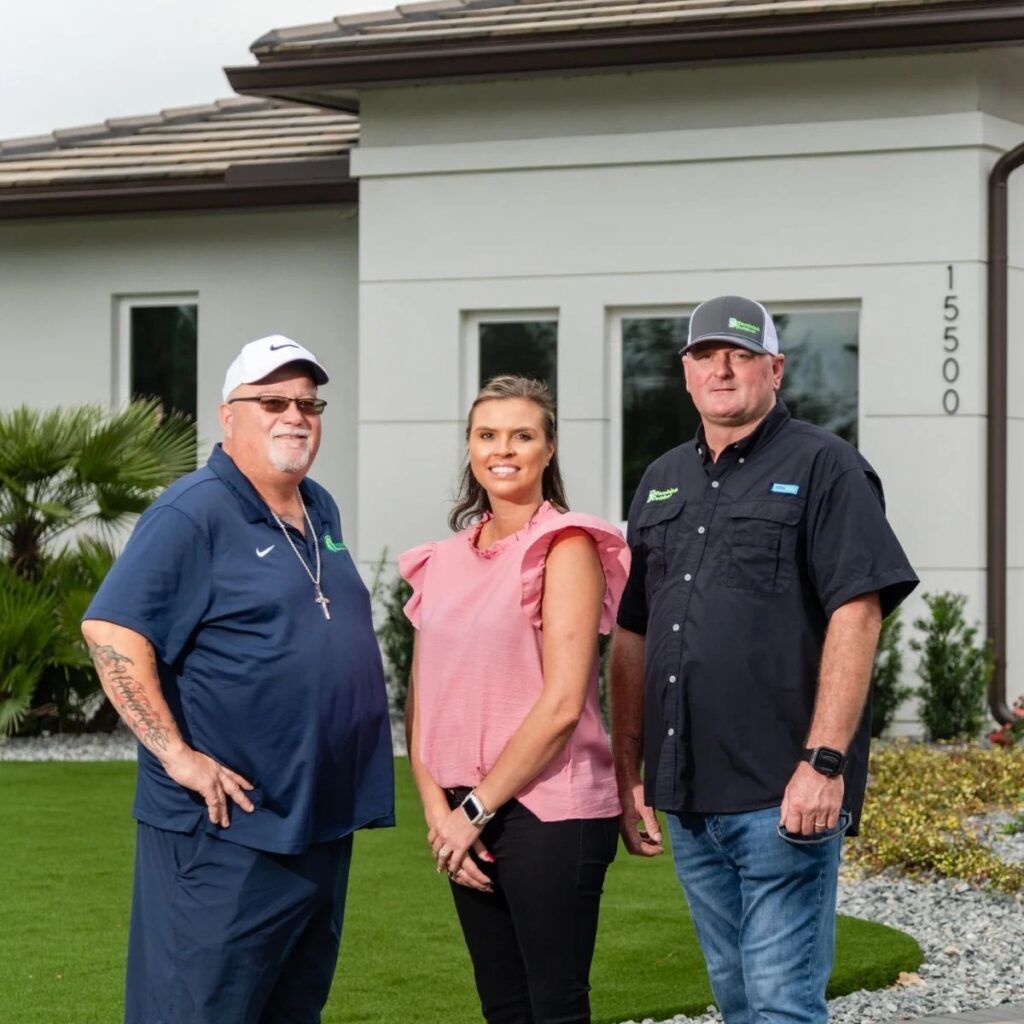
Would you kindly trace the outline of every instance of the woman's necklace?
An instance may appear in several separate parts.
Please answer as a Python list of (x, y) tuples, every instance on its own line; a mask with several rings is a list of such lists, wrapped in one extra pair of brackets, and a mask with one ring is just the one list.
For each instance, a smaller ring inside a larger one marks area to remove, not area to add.
[(329, 608), (330, 600), (323, 594), (320, 583), (321, 575), (321, 556), (312, 523), (300, 494), (299, 499), (307, 527), (314, 539), (315, 560), (316, 570), (315, 575), (311, 570), (291, 538), (287, 528), (285, 524), (271, 507), (270, 511), (274, 519), (284, 535), (286, 540), (313, 584), (316, 593), (315, 602), (321, 606), (325, 619), (331, 620)]

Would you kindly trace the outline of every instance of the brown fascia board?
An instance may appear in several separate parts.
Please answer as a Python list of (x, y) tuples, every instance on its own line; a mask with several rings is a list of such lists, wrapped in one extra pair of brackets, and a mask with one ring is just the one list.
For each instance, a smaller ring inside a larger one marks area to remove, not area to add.
[(436, 81), (620, 70), (740, 60), (805, 58), (817, 55), (967, 48), (1024, 42), (1024, 4), (1018, 0), (973, 0), (954, 6), (880, 13), (841, 14), (796, 17), (779, 15), (733, 21), (719, 21), (701, 28), (666, 25), (654, 30), (647, 28), (540, 34), (529, 37), (497, 37), (433, 43), (360, 43), (333, 55), (297, 59), (267, 54), (258, 65), (225, 68), (231, 87), (244, 95), (269, 96), (326, 107), (353, 110), (358, 106), (358, 90), (363, 86), (410, 85)]
[(242, 174), (229, 175), (223, 180), (184, 181), (169, 185), (135, 185), (64, 188), (47, 187), (0, 190), (0, 221), (35, 218), (69, 217), (117, 214), (249, 210), (271, 208), (350, 204), (358, 202), (358, 184), (355, 180), (319, 179), (301, 181), (285, 177), (275, 182), (273, 175), (261, 176), (255, 172), (264, 168), (234, 168)]

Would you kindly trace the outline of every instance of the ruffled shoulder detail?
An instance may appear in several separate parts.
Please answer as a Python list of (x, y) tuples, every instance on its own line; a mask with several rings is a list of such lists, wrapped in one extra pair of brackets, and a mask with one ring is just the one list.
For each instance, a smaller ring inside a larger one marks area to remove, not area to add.
[(568, 512), (551, 518), (539, 524), (531, 536), (521, 564), (522, 592), (522, 606), (534, 628), (542, 628), (542, 605), (546, 559), (552, 543), (559, 533), (571, 528), (585, 530), (594, 540), (605, 576), (606, 586), (599, 626), (600, 633), (609, 633), (614, 625), (619, 603), (628, 577), (630, 564), (630, 551), (621, 532), (613, 525), (595, 517), (580, 513)]
[(437, 542), (429, 542), (402, 553), (398, 560), (399, 574), (413, 587), (413, 594), (404, 606), (404, 613), (416, 629), (420, 627), (420, 609), (427, 568), (437, 546)]

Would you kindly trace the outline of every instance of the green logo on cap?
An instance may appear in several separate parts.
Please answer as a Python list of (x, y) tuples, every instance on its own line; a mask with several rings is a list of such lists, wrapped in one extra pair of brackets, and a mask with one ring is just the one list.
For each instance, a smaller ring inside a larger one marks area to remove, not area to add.
[(731, 316), (728, 321), (729, 328), (738, 330), (755, 335), (760, 335), (760, 327), (743, 321)]

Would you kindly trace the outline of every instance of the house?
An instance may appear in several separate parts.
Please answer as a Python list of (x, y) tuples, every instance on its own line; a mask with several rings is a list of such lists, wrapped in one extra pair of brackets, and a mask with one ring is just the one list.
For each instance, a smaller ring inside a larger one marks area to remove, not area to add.
[(344, 419), (358, 406), (357, 337), (358, 186), (348, 174), (348, 154), (358, 135), (358, 118), (348, 114), (238, 97), (222, 102), (0, 144), (0, 339), (6, 363), (0, 378), (0, 408), (25, 402), (42, 407), (88, 401), (119, 404), (134, 394), (153, 394), (197, 418), (199, 438), (210, 444), (220, 436), (217, 412), (225, 367), (248, 339), (279, 332), (298, 336), (332, 366), (354, 368), (334, 374), (329, 398), (342, 424), (318, 468), (325, 483), (339, 494), (355, 493), (357, 452), (344, 436)]
[[(563, 463), (573, 506), (621, 520), (644, 462), (691, 433), (695, 419), (680, 397), (676, 351), (692, 306), (713, 293), (756, 295), (779, 317), (788, 358), (786, 397), (796, 412), (857, 442), (885, 480), (890, 515), (929, 591), (964, 591), (972, 616), (990, 618), (1000, 664), (992, 698), (998, 711), (1024, 689), (1024, 637), (1005, 627), (1024, 611), (1024, 541), (1005, 525), (1019, 519), (1024, 485), (1024, 393), (1016, 321), (1024, 311), (1021, 270), (1022, 180), (1009, 175), (1009, 364), (991, 361), (989, 267), (990, 174), (1024, 139), (1024, 4), (997, 0), (441, 0), (270, 33), (253, 44), (254, 64), (227, 70), (236, 92), (269, 105), (262, 114), (228, 105), (192, 124), (113, 124), (93, 138), (58, 137), (37, 151), (0, 148), (0, 292), (20, 335), (45, 338), (67, 368), (61, 383), (34, 381), (28, 354), (18, 358), (29, 383), (0, 382), (0, 401), (125, 397), (125, 309), (163, 294), (197, 305), (200, 433), (211, 439), (220, 366), (242, 339), (272, 330), (291, 331), (336, 366), (329, 416), (337, 412), (317, 473), (339, 491), (351, 540), (364, 564), (441, 533), (461, 451), (465, 411), (482, 378), (509, 368), (546, 376), (557, 385)], [(80, 147), (102, 166), (103, 153), (136, 152), (152, 189), (153, 136), (184, 132), (182, 159), (216, 123), (209, 176), (224, 197), (262, 180), (264, 205), (169, 212), (93, 206), (82, 196), (56, 207), (60, 194), (106, 188), (56, 177)], [(359, 146), (303, 155), (278, 135), (257, 155), (215, 148), (232, 117), (286, 121), (359, 114)], [(12, 180), (8, 166), (47, 162), (51, 179)], [(306, 160), (324, 168), (320, 189), (299, 180)], [(270, 179), (295, 202), (274, 206)], [(53, 302), (54, 265), (69, 292)]]

